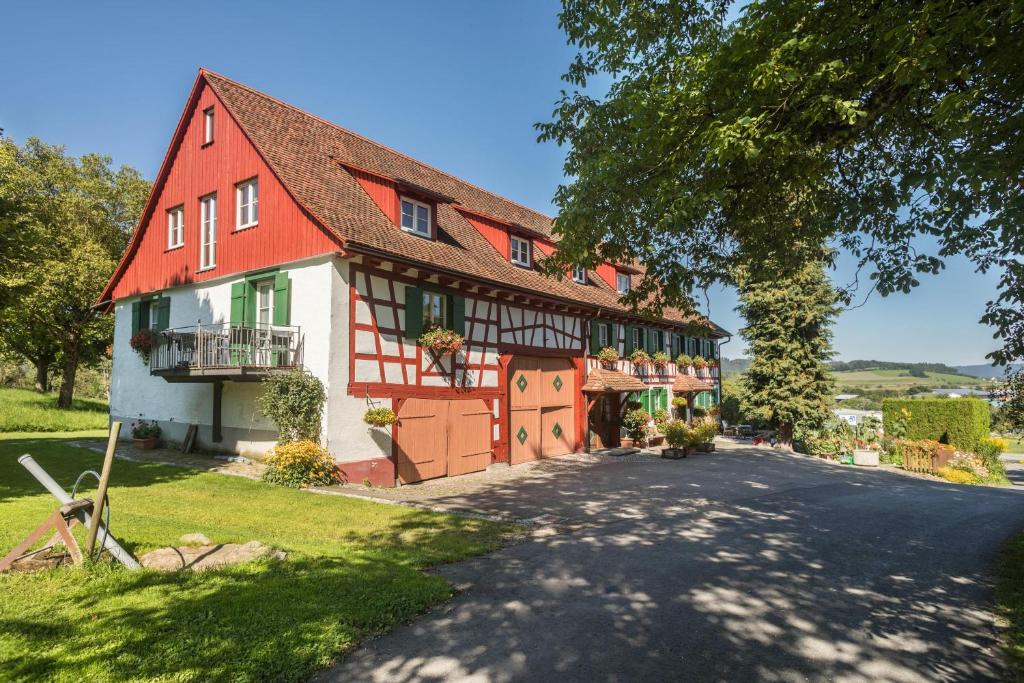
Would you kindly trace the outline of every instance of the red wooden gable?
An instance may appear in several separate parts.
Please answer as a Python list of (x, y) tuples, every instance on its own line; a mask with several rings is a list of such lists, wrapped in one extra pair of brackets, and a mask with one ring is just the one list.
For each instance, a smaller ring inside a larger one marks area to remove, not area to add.
[[(104, 294), (103, 300), (112, 300), (272, 266), (320, 254), (339, 251), (339, 244), (304, 211), (286, 189), (201, 75), (170, 147), (135, 236)], [(200, 198), (215, 192), (217, 196), (216, 266), (200, 273)], [(236, 184), (252, 178), (258, 178), (258, 222), (256, 226), (236, 231)], [(184, 206), (184, 246), (168, 250), (167, 210)], [(215, 110), (213, 143), (203, 145), (203, 113), (211, 106)]]

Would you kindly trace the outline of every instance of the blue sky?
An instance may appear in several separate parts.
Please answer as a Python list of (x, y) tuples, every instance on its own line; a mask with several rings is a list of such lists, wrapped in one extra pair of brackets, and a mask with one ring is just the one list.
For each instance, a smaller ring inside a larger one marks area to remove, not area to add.
[[(573, 54), (557, 25), (558, 3), (551, 0), (520, 2), (367, 3), (341, 2), (273, 3), (67, 3), (57, 12), (44, 3), (18, 3), (5, 9), (5, 35), (0, 47), (0, 60), (5, 66), (0, 94), (0, 127), (19, 143), (29, 135), (66, 145), (71, 153), (103, 152), (153, 178), (199, 66), (210, 68), (538, 210), (554, 214), (551, 198), (562, 177), (563, 151), (551, 144), (537, 144), (533, 123), (548, 119), (561, 86), (560, 76)], [(834, 331), (838, 358), (944, 362), (955, 364), (981, 363), (995, 344), (990, 330), (977, 322), (996, 287), (997, 274), (977, 275), (964, 259), (952, 259), (941, 276), (927, 277), (912, 294), (873, 298), (863, 307), (842, 313)], [(741, 325), (731, 291), (712, 291), (710, 314), (724, 327), (736, 332)], [(839, 284), (852, 278), (849, 262), (832, 275)], [(724, 353), (739, 356), (743, 341), (735, 339)]]

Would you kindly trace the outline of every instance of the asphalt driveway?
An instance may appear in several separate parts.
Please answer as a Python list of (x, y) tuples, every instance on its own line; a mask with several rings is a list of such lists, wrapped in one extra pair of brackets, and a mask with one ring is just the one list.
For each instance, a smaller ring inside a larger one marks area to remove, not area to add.
[(448, 508), (553, 519), (553, 530), (484, 558), (443, 568), (441, 573), (462, 589), (451, 602), (370, 643), (321, 677), (340, 681), (512, 681), (764, 680), (915, 681), (999, 679), (1003, 674), (992, 607), (992, 562), (1003, 540), (1024, 528), (1024, 491), (950, 485), (888, 472), (856, 469), (760, 449), (736, 447), (679, 461), (649, 459), (565, 464), (466, 492), (437, 495), (434, 502)]

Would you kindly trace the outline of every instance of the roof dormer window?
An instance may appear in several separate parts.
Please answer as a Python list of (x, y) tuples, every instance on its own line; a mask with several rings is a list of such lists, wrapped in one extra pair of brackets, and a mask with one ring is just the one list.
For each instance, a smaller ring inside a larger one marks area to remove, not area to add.
[(403, 230), (428, 238), (432, 236), (431, 219), (431, 209), (429, 205), (406, 197), (401, 197), (401, 226)]
[(510, 259), (513, 264), (527, 268), (531, 266), (530, 241), (521, 237), (511, 236), (511, 250)]
[(630, 291), (630, 277), (627, 273), (617, 272), (616, 275), (616, 288), (619, 294), (624, 294)]
[(572, 279), (576, 282), (580, 284), (587, 284), (587, 272), (585, 267), (577, 265), (573, 267), (572, 272)]
[(207, 145), (212, 143), (214, 139), (214, 107), (209, 107), (203, 111), (203, 123), (204, 127), (203, 144)]

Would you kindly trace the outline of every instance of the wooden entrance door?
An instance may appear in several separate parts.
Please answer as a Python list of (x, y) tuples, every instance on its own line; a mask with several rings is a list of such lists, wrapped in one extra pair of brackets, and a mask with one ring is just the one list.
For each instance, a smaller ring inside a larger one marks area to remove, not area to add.
[(509, 386), (509, 432), (510, 462), (514, 464), (572, 452), (574, 447), (574, 426), (573, 407), (576, 395), (575, 374), (570, 360), (558, 358), (515, 357), (510, 365)]
[(485, 401), (478, 399), (454, 400), (411, 398), (404, 401), (399, 411), (396, 438), (396, 467), (399, 481), (404, 484), (445, 476), (451, 476), (484, 470), (491, 462), (491, 414)]

